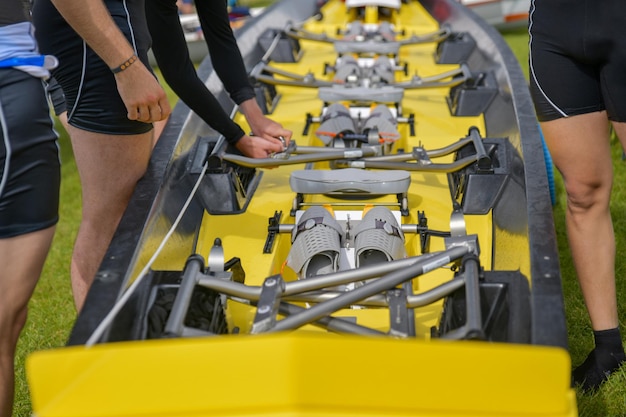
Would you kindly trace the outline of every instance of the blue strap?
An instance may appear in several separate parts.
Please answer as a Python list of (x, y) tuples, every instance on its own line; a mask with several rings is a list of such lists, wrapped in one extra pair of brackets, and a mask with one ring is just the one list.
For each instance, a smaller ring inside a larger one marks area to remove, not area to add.
[(45, 55), (37, 55), (39, 56), (23, 57), (17, 57), (0, 60), (0, 68), (5, 68), (21, 66), (33, 66), (44, 67), (45, 59)]

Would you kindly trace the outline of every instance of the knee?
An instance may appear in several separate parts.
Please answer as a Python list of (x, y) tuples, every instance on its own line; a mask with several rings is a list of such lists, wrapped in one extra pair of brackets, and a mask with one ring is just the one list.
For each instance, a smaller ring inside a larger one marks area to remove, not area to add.
[(610, 183), (599, 181), (590, 181), (588, 182), (566, 182), (565, 186), (567, 197), (568, 210), (573, 213), (582, 213), (597, 209), (608, 209), (610, 199), (611, 187)]

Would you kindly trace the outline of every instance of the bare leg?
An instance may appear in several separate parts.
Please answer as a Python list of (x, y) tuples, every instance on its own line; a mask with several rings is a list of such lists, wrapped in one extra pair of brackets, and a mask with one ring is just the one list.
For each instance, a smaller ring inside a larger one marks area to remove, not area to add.
[(106, 135), (89, 132), (68, 126), (82, 187), (82, 219), (78, 232), (72, 257), (71, 268), (72, 289), (77, 310), (81, 309), (88, 291), (138, 181), (145, 173), (152, 148), (152, 132), (139, 135)]
[(20, 334), (26, 322), (28, 302), (39, 278), (49, 249), (53, 238), (55, 228), (51, 227), (40, 231), (5, 239), (0, 239), (0, 386), (4, 388), (0, 389), (0, 416), (10, 416), (12, 412), (14, 389), (14, 359), (17, 342)]
[[(554, 162), (563, 176), (567, 195), (566, 225), (573, 259), (581, 289), (593, 328), (595, 346), (583, 363), (575, 368), (572, 375), (574, 383), (580, 386), (584, 391), (597, 389), (626, 359), (620, 335), (615, 284), (615, 240), (609, 205), (613, 178), (612, 162), (610, 152), (609, 123), (605, 112), (597, 112), (543, 123), (542, 128)], [(621, 138), (626, 137), (624, 125), (615, 124)]]
[(605, 112), (596, 112), (542, 123), (542, 129), (554, 162), (563, 176), (567, 197), (566, 223), (570, 247), (581, 288), (594, 330), (614, 329), (618, 324), (615, 288), (614, 266), (615, 260), (615, 242), (609, 206), (613, 175), (610, 152), (609, 123)]

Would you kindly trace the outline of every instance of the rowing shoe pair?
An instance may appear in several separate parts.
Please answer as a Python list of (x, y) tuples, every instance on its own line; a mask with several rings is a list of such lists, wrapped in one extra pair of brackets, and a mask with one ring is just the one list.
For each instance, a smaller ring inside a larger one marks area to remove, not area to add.
[[(393, 213), (387, 208), (382, 206), (367, 208), (364, 212), (361, 220), (355, 221), (348, 220), (343, 228), (331, 212), (322, 206), (313, 206), (304, 212), (292, 232), (292, 246), (287, 259), (287, 265), (299, 274), (300, 278), (309, 278), (334, 272), (343, 269), (342, 265), (348, 264), (357, 267), (404, 258), (407, 256), (404, 244), (404, 235)], [(353, 259), (344, 264), (340, 260), (342, 249), (344, 254), (353, 252)], [(348, 250), (353, 245), (354, 251)]]

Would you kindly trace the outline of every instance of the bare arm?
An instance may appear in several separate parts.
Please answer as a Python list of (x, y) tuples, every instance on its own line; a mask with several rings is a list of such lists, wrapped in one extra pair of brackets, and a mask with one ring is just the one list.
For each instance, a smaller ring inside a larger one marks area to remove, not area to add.
[[(111, 68), (116, 67), (134, 55), (134, 50), (114, 22), (105, 6), (101, 0), (52, 0), (54, 5), (65, 19), (74, 29), (101, 58)], [(118, 91), (127, 108), (129, 119), (145, 122), (151, 122), (165, 119), (171, 111), (165, 92), (156, 79), (141, 62), (137, 61), (125, 70), (115, 75)]]

